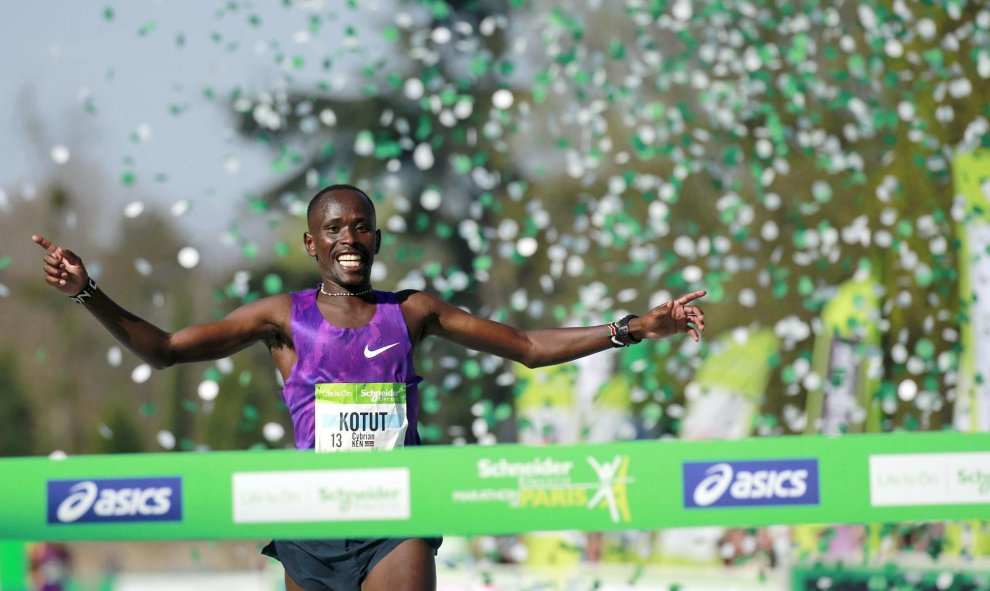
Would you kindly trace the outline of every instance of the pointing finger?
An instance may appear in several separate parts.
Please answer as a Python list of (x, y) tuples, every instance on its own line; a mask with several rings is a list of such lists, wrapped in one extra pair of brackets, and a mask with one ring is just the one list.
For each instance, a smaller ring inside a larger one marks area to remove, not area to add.
[(698, 290), (682, 296), (676, 300), (677, 304), (684, 305), (692, 301), (702, 297), (707, 294), (707, 290)]
[(51, 241), (39, 235), (32, 235), (32, 240), (50, 253), (54, 254), (57, 248)]

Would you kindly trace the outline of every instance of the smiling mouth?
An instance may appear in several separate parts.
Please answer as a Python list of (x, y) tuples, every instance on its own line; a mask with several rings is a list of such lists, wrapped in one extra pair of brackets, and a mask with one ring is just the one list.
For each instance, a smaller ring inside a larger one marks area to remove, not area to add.
[(337, 257), (338, 264), (345, 269), (350, 270), (357, 270), (361, 267), (363, 259), (359, 254), (344, 254)]

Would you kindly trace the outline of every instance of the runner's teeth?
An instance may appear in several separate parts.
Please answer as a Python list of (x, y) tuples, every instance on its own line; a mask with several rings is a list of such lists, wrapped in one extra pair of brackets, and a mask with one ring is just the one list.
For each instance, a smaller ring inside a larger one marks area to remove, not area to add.
[(361, 264), (362, 258), (360, 255), (340, 255), (337, 260), (342, 266), (349, 267), (356, 267)]

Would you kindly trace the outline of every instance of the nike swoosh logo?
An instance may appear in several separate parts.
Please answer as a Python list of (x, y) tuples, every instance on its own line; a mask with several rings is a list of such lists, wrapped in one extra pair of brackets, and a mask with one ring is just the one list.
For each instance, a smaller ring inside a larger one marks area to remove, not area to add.
[(367, 345), (365, 346), (364, 351), (364, 357), (367, 359), (371, 359), (393, 347), (394, 347), (400, 344), (397, 342), (377, 349), (369, 349)]

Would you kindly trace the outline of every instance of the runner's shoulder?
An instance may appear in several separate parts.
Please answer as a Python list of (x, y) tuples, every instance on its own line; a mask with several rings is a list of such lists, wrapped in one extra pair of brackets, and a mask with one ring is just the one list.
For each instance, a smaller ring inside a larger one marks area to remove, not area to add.
[(279, 294), (258, 299), (243, 305), (236, 309), (232, 314), (242, 314), (255, 317), (278, 326), (287, 326), (291, 317), (291, 298), (290, 294)]
[(396, 301), (405, 309), (415, 309), (424, 313), (428, 313), (435, 308), (435, 304), (442, 301), (438, 297), (423, 291), (412, 289), (408, 289), (395, 292)]

